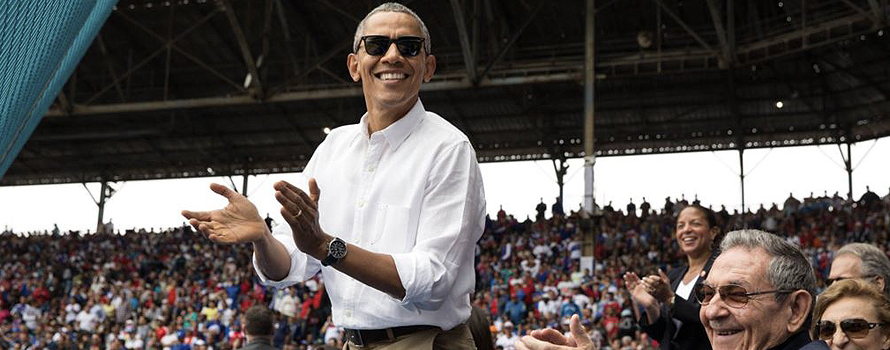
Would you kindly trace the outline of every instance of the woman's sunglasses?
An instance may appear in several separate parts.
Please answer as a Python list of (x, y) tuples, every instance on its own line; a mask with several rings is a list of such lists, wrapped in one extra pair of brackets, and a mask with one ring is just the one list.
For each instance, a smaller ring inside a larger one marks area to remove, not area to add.
[[(864, 319), (858, 318), (854, 319), (847, 319), (840, 321), (840, 328), (849, 338), (858, 339), (866, 337), (870, 330), (880, 325), (881, 326), (885, 325), (885, 323), (871, 323)], [(816, 323), (816, 327), (820, 339), (825, 340), (831, 339), (837, 331), (837, 325), (831, 321), (820, 321)]]
[[(382, 56), (387, 52), (391, 44), (395, 43), (400, 54), (405, 57), (413, 57), (419, 54), (423, 46), (424, 38), (411, 36), (405, 36), (393, 39), (386, 36), (376, 35), (362, 36), (359, 44), (364, 43), (366, 53), (372, 56)], [(355, 51), (359, 51), (357, 46)]]

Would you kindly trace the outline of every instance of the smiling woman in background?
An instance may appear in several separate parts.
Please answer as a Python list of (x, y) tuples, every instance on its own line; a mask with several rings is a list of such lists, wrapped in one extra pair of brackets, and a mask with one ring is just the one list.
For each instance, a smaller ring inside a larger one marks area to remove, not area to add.
[(714, 254), (713, 243), (720, 231), (713, 211), (698, 205), (690, 205), (681, 210), (677, 218), (675, 229), (675, 237), (682, 252), (686, 255), (687, 265), (670, 271), (670, 277), (659, 271), (659, 275), (647, 276), (641, 279), (632, 271), (624, 275), (625, 282), (635, 304), (643, 308), (646, 312), (639, 321), (644, 331), (652, 338), (658, 340), (661, 349), (710, 349), (707, 336), (699, 318), (700, 303), (693, 296), (693, 289), (697, 282), (704, 279), (713, 261)]
[(813, 339), (823, 339), (834, 350), (846, 349), (877, 350), (890, 349), (890, 300), (872, 284), (860, 279), (848, 279), (834, 283), (817, 298), (814, 315)]

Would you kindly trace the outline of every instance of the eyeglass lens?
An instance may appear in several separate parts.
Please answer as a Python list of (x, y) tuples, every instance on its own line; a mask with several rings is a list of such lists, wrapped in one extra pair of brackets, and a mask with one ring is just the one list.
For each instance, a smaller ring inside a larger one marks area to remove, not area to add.
[(697, 293), (697, 298), (702, 305), (708, 304), (713, 298), (715, 294), (719, 292), (723, 300), (728, 306), (735, 307), (740, 307), (746, 305), (749, 298), (746, 288), (735, 285), (727, 285), (719, 287), (716, 291), (712, 286), (702, 284), (698, 289)]

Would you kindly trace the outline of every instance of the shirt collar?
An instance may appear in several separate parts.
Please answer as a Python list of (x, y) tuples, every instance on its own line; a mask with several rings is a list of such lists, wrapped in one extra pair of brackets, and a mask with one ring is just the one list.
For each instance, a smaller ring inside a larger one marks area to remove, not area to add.
[[(392, 149), (396, 149), (411, 133), (422, 120), (426, 111), (419, 97), (414, 106), (410, 109), (406, 115), (379, 132), (384, 136)], [(368, 132), (368, 116), (367, 111), (361, 118), (359, 125), (362, 134), (366, 140), (370, 139)]]

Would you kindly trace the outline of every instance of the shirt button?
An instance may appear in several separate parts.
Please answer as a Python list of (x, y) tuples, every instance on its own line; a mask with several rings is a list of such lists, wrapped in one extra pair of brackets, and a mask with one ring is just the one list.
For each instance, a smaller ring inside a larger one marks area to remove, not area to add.
[(375, 171), (375, 167), (373, 166), (369, 166), (367, 169), (368, 172), (373, 172)]
[(360, 200), (357, 202), (357, 206), (360, 208), (364, 206), (365, 205), (365, 201), (364, 200)]

